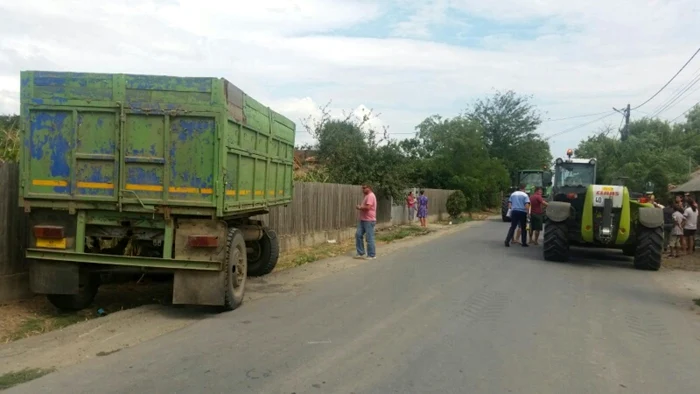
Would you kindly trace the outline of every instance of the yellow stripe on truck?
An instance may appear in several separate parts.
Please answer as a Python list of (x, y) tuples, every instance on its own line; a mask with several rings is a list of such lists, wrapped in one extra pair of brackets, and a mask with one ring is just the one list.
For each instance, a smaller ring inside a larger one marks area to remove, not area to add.
[(68, 186), (68, 182), (67, 181), (57, 180), (43, 180), (35, 179), (33, 180), (32, 181), (32, 185), (37, 186), (58, 187), (64, 187)]
[[(196, 194), (202, 194), (209, 195), (214, 193), (212, 188), (180, 187), (169, 187), (168, 190), (171, 193)], [(77, 183), (77, 187), (83, 189), (97, 189), (110, 190), (115, 188), (115, 185), (111, 183), (93, 182), (87, 182), (79, 181)], [(126, 189), (133, 191), (160, 192), (164, 189), (162, 185), (132, 184), (126, 184)], [(67, 187), (69, 182), (62, 180), (46, 180), (36, 179), (32, 181), (32, 185), (36, 186), (55, 187)], [(227, 191), (227, 195), (235, 195), (237, 191), (233, 190), (234, 191)], [(229, 194), (229, 192), (233, 192), (233, 194)]]

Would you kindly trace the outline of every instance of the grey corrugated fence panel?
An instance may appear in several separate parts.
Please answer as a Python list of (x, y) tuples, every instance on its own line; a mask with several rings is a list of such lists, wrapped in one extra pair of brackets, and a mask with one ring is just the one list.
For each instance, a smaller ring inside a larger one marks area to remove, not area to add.
[(24, 256), (26, 221), (25, 216), (18, 206), (18, 194), (19, 188), (18, 165), (14, 163), (0, 163), (0, 276), (11, 275), (26, 272), (26, 267), (23, 256)]

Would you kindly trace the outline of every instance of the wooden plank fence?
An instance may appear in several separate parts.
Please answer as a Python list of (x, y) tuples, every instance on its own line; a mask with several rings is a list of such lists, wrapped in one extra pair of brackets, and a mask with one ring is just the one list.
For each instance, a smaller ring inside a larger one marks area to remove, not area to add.
[(5, 301), (20, 298), (29, 294), (27, 268), (23, 259), (26, 239), (26, 218), (18, 205), (18, 194), (19, 188), (18, 165), (14, 163), (0, 163), (0, 301)]

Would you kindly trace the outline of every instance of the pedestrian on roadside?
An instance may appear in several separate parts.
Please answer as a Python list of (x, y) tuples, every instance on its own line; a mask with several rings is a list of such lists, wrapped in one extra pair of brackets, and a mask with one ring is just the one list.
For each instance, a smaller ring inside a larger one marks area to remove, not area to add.
[(686, 253), (689, 254), (693, 253), (695, 248), (695, 234), (697, 230), (698, 214), (698, 210), (697, 205), (693, 199), (689, 197), (687, 200), (688, 206), (685, 210), (683, 214), (686, 220), (683, 229), (684, 229), (683, 234), (685, 241), (685, 245)]
[(684, 228), (686, 220), (683, 213), (683, 208), (681, 204), (676, 203), (672, 206), (674, 211), (672, 214), (673, 224), (668, 245), (669, 245), (670, 255), (672, 257), (680, 257), (683, 247), (684, 243), (681, 243), (684, 233)]
[(676, 194), (675, 197), (675, 203), (678, 204), (683, 205), (685, 200), (684, 201), (684, 196), (680, 194)]
[(359, 212), (359, 220), (356, 235), (356, 258), (361, 259), (365, 259), (365, 250), (364, 239), (366, 236), (367, 250), (367, 258), (374, 260), (376, 256), (375, 241), (376, 211), (377, 203), (377, 199), (370, 186), (365, 184), (361, 186), (364, 196), (362, 204), (357, 205), (356, 208)]
[(506, 247), (509, 247), (517, 226), (521, 226), (521, 247), (528, 247), (527, 240), (527, 232), (525, 231), (530, 207), (530, 201), (529, 196), (525, 192), (526, 184), (520, 184), (518, 190), (510, 195), (508, 205), (511, 210), (511, 224), (506, 238), (504, 243)]
[(428, 227), (426, 222), (428, 214), (428, 197), (424, 195), (424, 189), (419, 192), (420, 195), (417, 200), (418, 206), (417, 211), (417, 215), (420, 221), (422, 227)]
[(409, 219), (409, 223), (412, 223), (415, 217), (415, 213), (416, 209), (415, 207), (416, 201), (415, 197), (412, 191), (408, 194), (406, 201), (408, 212)]
[(529, 241), (535, 245), (539, 245), (539, 237), (543, 227), (543, 220), (544, 208), (548, 206), (548, 204), (542, 196), (543, 191), (543, 187), (536, 187), (535, 191), (530, 201), (531, 206), (530, 209), (530, 220)]
[(667, 205), (663, 208), (664, 224), (664, 253), (669, 251), (670, 240), (672, 235), (672, 231), (675, 226), (673, 215), (676, 211), (676, 205), (679, 205), (673, 201), (675, 200), (668, 200)]

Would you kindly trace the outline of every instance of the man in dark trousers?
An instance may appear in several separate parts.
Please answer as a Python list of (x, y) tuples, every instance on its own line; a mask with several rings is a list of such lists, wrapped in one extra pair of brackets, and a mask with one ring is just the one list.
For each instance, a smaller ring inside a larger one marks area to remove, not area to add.
[(505, 246), (509, 247), (514, 234), (517, 227), (520, 226), (521, 230), (521, 246), (528, 247), (527, 240), (527, 230), (526, 232), (527, 219), (530, 208), (530, 200), (528, 195), (525, 191), (526, 185), (521, 183), (518, 190), (511, 194), (508, 205), (511, 212), (511, 223), (505, 242)]

